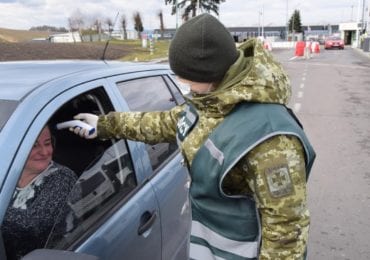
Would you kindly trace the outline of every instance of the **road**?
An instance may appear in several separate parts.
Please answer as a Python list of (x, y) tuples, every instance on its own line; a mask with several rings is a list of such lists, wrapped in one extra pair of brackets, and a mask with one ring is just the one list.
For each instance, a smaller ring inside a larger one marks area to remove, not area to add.
[(317, 153), (317, 158), (311, 173), (308, 183), (309, 206), (311, 214), (311, 222), (308, 255), (308, 260), (322, 260), (341, 259), (366, 260), (370, 259), (370, 56), (365, 56), (361, 51), (347, 47), (343, 50), (321, 50), (321, 53), (308, 60), (299, 58), (291, 60), (295, 50), (273, 50), (273, 54), (282, 63), (290, 77), (292, 85), (292, 99), (289, 105), (294, 110), (304, 126), (305, 130)]

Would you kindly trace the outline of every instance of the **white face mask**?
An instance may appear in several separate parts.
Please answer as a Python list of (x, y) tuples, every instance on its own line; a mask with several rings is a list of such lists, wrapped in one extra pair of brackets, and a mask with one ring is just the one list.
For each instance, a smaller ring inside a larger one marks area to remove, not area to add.
[(177, 86), (178, 86), (182, 94), (185, 95), (185, 96), (190, 94), (191, 90), (191, 84), (182, 82), (178, 80), (177, 82)]

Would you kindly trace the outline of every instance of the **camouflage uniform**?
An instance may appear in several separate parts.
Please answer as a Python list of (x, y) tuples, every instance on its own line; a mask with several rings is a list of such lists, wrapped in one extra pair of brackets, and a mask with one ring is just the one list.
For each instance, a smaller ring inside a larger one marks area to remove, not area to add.
[[(308, 236), (309, 220), (309, 214), (306, 203), (306, 175), (303, 149), (298, 139), (292, 136), (279, 135), (271, 138), (256, 147), (243, 158), (239, 162), (229, 173), (225, 179), (223, 185), (224, 190), (229, 194), (247, 194), (253, 196), (258, 207), (262, 226), (262, 238), (259, 259), (303, 259)], [(180, 145), (183, 154), (190, 165), (196, 153), (211, 132), (238, 103), (243, 102), (287, 104), (291, 96), (290, 82), (280, 64), (275, 61), (270, 53), (266, 52), (257, 40), (249, 40), (239, 47), (240, 57), (230, 68), (216, 90), (206, 95), (194, 95), (189, 101), (196, 107), (199, 118), (196, 125)], [(100, 116), (98, 123), (98, 134), (100, 138), (116, 137), (152, 143), (176, 140), (176, 132), (179, 115), (185, 107), (178, 106), (169, 111), (159, 112), (140, 112), (124, 113), (112, 112), (105, 116)], [(283, 196), (276, 197), (270, 187), (265, 175), (266, 169), (274, 166), (274, 164), (288, 166), (292, 189)]]

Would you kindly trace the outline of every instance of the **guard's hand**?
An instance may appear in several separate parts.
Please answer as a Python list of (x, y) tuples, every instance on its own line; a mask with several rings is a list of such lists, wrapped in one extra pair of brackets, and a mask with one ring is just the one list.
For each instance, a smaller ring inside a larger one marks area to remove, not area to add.
[(93, 130), (78, 126), (68, 129), (81, 137), (88, 139), (92, 139), (97, 137), (97, 128), (98, 116), (93, 114), (87, 113), (81, 113), (74, 116), (74, 119), (80, 120), (93, 128)]

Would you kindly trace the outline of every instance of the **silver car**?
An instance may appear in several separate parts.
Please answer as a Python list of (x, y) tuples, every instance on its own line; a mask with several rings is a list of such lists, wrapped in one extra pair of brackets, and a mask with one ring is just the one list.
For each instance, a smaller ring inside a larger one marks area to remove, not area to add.
[[(119, 260), (124, 259), (188, 259), (188, 249), (191, 218), (188, 198), (189, 176), (176, 143), (163, 143), (152, 145), (126, 140), (115, 139), (103, 141), (82, 139), (67, 130), (55, 130), (56, 143), (53, 160), (67, 166), (76, 172), (79, 177), (74, 190), (68, 198), (64, 212), (73, 213), (75, 225), (65, 234), (51, 232), (44, 249), (31, 252), (24, 259), (81, 259)], [(79, 112), (87, 112), (104, 115), (110, 111), (142, 111), (165, 110), (184, 102), (183, 98), (172, 77), (170, 69), (165, 65), (96, 61), (30, 61), (28, 62), (6, 62), (0, 63), (0, 195), (0, 221), (2, 221), (29, 153), (38, 135), (46, 123), (53, 125), (70, 119)], [(7, 259), (2, 236), (0, 236), (0, 259)], [(59, 223), (55, 223), (56, 231)]]

